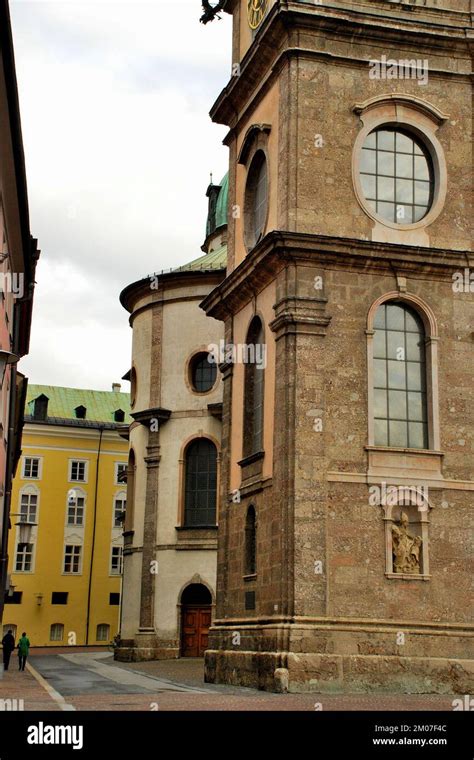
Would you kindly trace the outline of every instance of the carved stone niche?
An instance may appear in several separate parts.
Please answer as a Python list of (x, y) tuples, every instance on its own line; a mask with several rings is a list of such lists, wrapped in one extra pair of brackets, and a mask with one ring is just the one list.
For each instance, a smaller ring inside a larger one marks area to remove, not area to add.
[(385, 574), (387, 578), (398, 580), (429, 580), (430, 576), (429, 571), (429, 515), (431, 507), (423, 490), (400, 485), (381, 503), (385, 528), (386, 567)]

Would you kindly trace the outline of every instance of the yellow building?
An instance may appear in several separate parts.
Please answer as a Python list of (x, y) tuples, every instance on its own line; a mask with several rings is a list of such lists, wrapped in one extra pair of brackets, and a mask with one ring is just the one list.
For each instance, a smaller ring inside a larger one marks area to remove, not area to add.
[(3, 631), (14, 628), (16, 637), (25, 629), (33, 646), (95, 645), (110, 642), (119, 630), (123, 541), (123, 518), (126, 502), (125, 472), (128, 458), (128, 442), (120, 437), (120, 428), (129, 424), (129, 395), (120, 392), (120, 385), (114, 383), (112, 392), (32, 385), (28, 389), (22, 452), (13, 485), (9, 547), (9, 586), (5, 598)]

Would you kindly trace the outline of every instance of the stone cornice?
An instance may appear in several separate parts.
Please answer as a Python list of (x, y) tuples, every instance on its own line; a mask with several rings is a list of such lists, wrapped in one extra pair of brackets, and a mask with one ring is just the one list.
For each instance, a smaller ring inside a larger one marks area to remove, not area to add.
[(76, 443), (80, 439), (89, 439), (95, 441), (99, 438), (100, 429), (103, 429), (102, 441), (116, 442), (120, 442), (120, 437), (115, 424), (114, 427), (104, 428), (102, 423), (98, 423), (94, 426), (90, 425), (87, 427), (71, 427), (66, 425), (59, 425), (52, 423), (47, 424), (36, 421), (34, 422), (26, 422), (23, 428), (23, 442), (25, 445), (25, 436), (32, 436), (42, 439), (52, 437), (64, 439), (68, 438), (73, 439)]
[(321, 630), (351, 630), (368, 631), (376, 629), (385, 632), (402, 629), (408, 633), (424, 632), (426, 631), (443, 636), (448, 636), (458, 633), (474, 636), (474, 626), (469, 622), (452, 622), (413, 619), (409, 620), (376, 618), (370, 619), (366, 618), (298, 616), (285, 616), (277, 614), (273, 615), (254, 617), (232, 617), (221, 619), (214, 619), (210, 630), (226, 630), (233, 631), (237, 625), (240, 629), (246, 627), (267, 626), (274, 628), (289, 624), (293, 628), (302, 628), (308, 631), (314, 626)]
[(275, 334), (277, 340), (284, 335), (293, 334), (313, 334), (325, 336), (332, 317), (324, 313), (328, 299), (322, 298), (299, 297), (292, 295), (281, 299), (274, 305), (275, 319), (269, 323), (269, 327)]
[[(295, 2), (273, 6), (257, 35), (256, 39), (240, 63), (240, 75), (232, 77), (211, 108), (211, 118), (218, 123), (234, 126), (239, 114), (263, 80), (289, 56), (302, 55), (323, 57), (332, 61), (349, 62), (353, 65), (368, 66), (369, 61), (334, 55), (326, 50), (322, 51), (301, 48), (296, 42), (298, 29), (315, 29), (326, 38), (332, 37), (341, 39), (362, 37), (375, 42), (383, 42), (385, 46), (399, 47), (403, 43), (403, 51), (412, 44), (421, 56), (430, 50), (443, 51), (452, 58), (457, 46), (469, 59), (471, 42), (468, 35), (471, 23), (469, 14), (457, 14), (459, 26), (433, 22), (432, 18), (426, 21), (414, 17), (413, 11), (406, 14), (398, 12), (394, 15), (391, 7), (386, 14), (355, 11), (348, 9), (324, 6), (309, 7)], [(437, 73), (443, 76), (468, 76), (455, 71), (442, 70)], [(436, 76), (436, 69), (430, 67), (430, 76)], [(454, 13), (444, 16), (454, 18)]]
[(393, 272), (395, 267), (398, 274), (416, 276), (434, 275), (439, 279), (451, 279), (453, 272), (461, 268), (474, 264), (474, 256), (472, 252), (384, 243), (303, 233), (273, 231), (267, 235), (237, 267), (199, 305), (210, 316), (223, 321), (230, 313), (235, 313), (268, 284), (289, 262), (317, 266), (328, 266), (352, 271)]
[[(213, 283), (222, 279), (225, 269), (204, 270), (188, 270), (164, 272), (144, 278), (132, 283), (124, 288), (119, 296), (121, 304), (131, 315), (128, 322), (132, 325), (137, 314), (154, 307), (163, 305), (167, 303), (182, 302), (195, 299), (199, 296), (186, 294), (182, 296), (176, 295), (176, 288), (183, 288), (184, 292), (191, 287), (201, 287), (205, 288)], [(148, 297), (148, 302), (136, 308), (136, 304), (139, 300)], [(158, 288), (152, 288), (152, 285), (157, 280)], [(168, 294), (167, 290), (173, 291), (173, 295)]]
[(131, 415), (135, 421), (145, 426), (149, 427), (151, 420), (155, 419), (159, 421), (160, 425), (165, 422), (170, 418), (171, 414), (171, 410), (166, 409), (162, 408), (152, 408), (144, 410), (131, 414)]

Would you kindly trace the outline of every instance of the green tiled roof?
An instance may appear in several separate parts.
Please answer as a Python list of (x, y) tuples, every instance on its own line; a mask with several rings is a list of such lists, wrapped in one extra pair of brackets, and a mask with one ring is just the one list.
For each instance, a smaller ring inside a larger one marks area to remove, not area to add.
[(88, 421), (114, 423), (114, 411), (121, 410), (125, 412), (124, 424), (129, 424), (132, 420), (129, 413), (130, 409), (130, 394), (121, 392), (88, 390), (56, 386), (28, 384), (25, 414), (30, 416), (33, 412), (33, 401), (41, 395), (47, 396), (49, 400), (47, 414), (49, 418), (55, 418), (76, 420), (75, 408), (83, 405), (86, 409), (84, 421)]
[(227, 260), (227, 246), (224, 245), (209, 253), (205, 254), (196, 259), (173, 270), (174, 272), (187, 271), (200, 271), (226, 269)]

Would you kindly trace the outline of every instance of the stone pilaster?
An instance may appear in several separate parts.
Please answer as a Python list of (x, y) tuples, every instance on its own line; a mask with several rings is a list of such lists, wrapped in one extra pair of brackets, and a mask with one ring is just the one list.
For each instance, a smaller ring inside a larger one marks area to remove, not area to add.
[(160, 454), (159, 431), (149, 433), (149, 440), (147, 448), (147, 455), (144, 459), (147, 469), (147, 482), (144, 521), (142, 561), (142, 578), (140, 608), (140, 631), (154, 631), (154, 602), (156, 573), (152, 572), (152, 563), (155, 559), (157, 516), (158, 491)]

